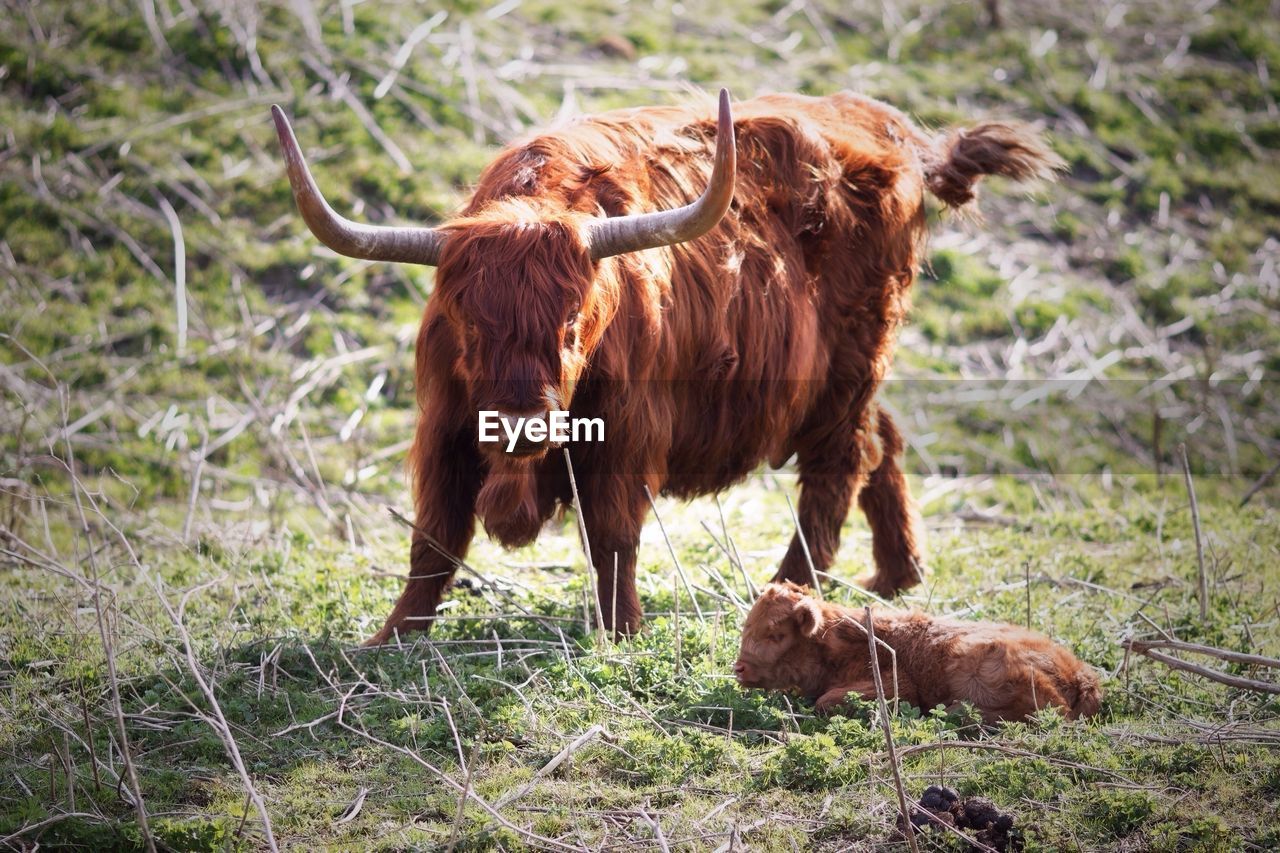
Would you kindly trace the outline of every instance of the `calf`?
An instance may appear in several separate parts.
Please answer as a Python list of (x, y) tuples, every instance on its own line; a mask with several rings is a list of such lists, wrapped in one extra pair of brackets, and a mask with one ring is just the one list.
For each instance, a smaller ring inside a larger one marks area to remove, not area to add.
[[(1067, 650), (1041, 634), (1013, 625), (933, 617), (920, 612), (879, 608), (872, 611), (876, 637), (894, 651), (892, 656), (881, 645), (879, 659), (886, 698), (894, 697), (894, 659), (896, 655), (896, 696), (926, 710), (941, 704), (950, 710), (966, 701), (974, 705), (986, 723), (1024, 719), (1046, 706), (1058, 706), (1069, 720), (1092, 715), (1098, 710), (1102, 693), (1096, 673)], [(862, 610), (816, 600), (806, 588), (789, 583), (767, 585), (747, 617), (734, 675), (743, 687), (798, 691), (815, 702), (818, 713), (830, 713), (852, 693), (868, 699), (876, 695)]]

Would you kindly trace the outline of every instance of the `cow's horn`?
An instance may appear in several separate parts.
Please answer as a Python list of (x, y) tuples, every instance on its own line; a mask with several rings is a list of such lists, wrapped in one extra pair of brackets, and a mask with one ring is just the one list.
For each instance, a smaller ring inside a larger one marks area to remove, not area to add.
[(391, 261), (436, 265), (443, 242), (443, 236), (432, 228), (375, 226), (357, 223), (338, 215), (324, 199), (310, 173), (289, 123), (280, 107), (272, 105), (272, 114), (285, 158), (287, 171), (299, 211), (313, 234), (327, 246), (339, 254), (368, 260)]
[(728, 91), (722, 88), (719, 98), (719, 114), (714, 165), (709, 184), (702, 196), (692, 203), (673, 210), (623, 216), (603, 219), (590, 225), (589, 242), (592, 257), (596, 260), (628, 252), (675, 244), (697, 238), (715, 226), (728, 210), (733, 197), (736, 168), (735, 138)]

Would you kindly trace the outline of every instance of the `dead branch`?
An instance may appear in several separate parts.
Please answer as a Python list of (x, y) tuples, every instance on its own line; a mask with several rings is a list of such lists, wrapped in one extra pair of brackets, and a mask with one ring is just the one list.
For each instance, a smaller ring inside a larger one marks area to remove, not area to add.
[(1232, 662), (1280, 669), (1280, 659), (1232, 651), (1195, 643), (1171, 639), (1140, 640), (1134, 639), (1127, 642), (1127, 647), (1138, 653), (1145, 654), (1148, 649), (1163, 648), (1201, 654)]
[(880, 719), (899, 803), (900, 813), (909, 847), (913, 853), (919, 853), (914, 827), (910, 819), (910, 812), (907, 798), (901, 777), (901, 770), (893, 739), (888, 709), (883, 687), (879, 661), (879, 651), (876, 641), (871, 607), (867, 605), (864, 609), (864, 624), (869, 641), (870, 663), (876, 691)]
[(1185, 661), (1152, 648), (1140, 649), (1134, 647), (1133, 651), (1138, 651), (1147, 657), (1174, 669), (1189, 672), (1219, 683), (1245, 690), (1280, 695), (1280, 684), (1262, 681), (1231, 675), (1203, 666)]

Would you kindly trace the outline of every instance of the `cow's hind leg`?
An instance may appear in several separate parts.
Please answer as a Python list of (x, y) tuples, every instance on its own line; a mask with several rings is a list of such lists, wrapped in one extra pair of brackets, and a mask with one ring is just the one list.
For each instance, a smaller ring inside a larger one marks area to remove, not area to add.
[(923, 580), (922, 545), (923, 539), (920, 520), (901, 463), (904, 443), (890, 415), (882, 409), (878, 412), (877, 427), (882, 460), (871, 474), (858, 496), (858, 501), (872, 531), (875, 573), (863, 583), (870, 590), (887, 598)]

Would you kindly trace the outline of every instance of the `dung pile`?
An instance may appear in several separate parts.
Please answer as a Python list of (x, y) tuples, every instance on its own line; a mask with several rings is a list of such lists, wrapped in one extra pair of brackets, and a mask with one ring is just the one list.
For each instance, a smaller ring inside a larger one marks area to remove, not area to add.
[[(910, 820), (917, 831), (929, 829), (939, 832), (946, 832), (946, 826), (955, 827), (986, 847), (1001, 851), (1020, 851), (1023, 847), (1021, 833), (1014, 828), (1015, 818), (1013, 814), (1001, 811), (991, 800), (981, 797), (970, 797), (962, 800), (953, 788), (933, 785), (925, 790), (919, 801), (920, 810), (913, 810)], [(973, 845), (971, 849), (976, 851), (984, 849)]]

